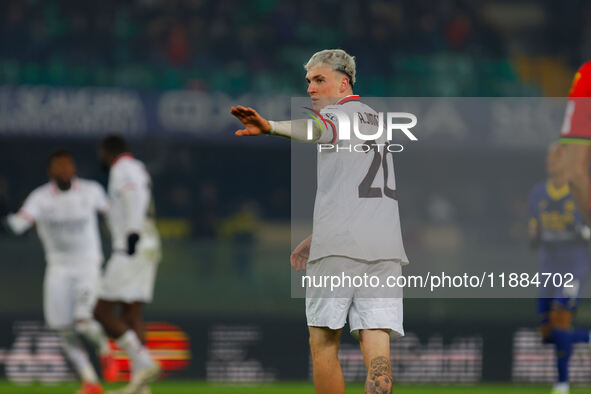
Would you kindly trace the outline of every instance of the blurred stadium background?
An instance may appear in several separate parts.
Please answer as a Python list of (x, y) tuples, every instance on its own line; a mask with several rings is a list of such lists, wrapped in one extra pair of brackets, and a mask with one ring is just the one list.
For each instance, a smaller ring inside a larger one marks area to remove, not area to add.
[[(164, 240), (164, 260), (160, 267), (154, 303), (147, 308), (147, 320), (152, 321), (151, 339), (167, 344), (161, 357), (169, 361), (169, 378), (238, 383), (310, 380), (303, 300), (290, 298), (288, 256), (290, 249), (290, 146), (288, 141), (245, 141), (232, 137), (237, 123), (228, 115), (231, 104), (246, 104), (276, 118), (289, 116), (289, 97), (306, 95), (302, 64), (318, 49), (340, 47), (357, 56), (359, 77), (355, 92), (365, 96), (566, 97), (575, 69), (591, 55), (591, 5), (584, 1), (410, 1), (303, 0), (299, 1), (105, 0), (101, 2), (9, 0), (0, 2), (0, 217), (16, 210), (29, 192), (46, 180), (46, 159), (53, 148), (62, 146), (73, 150), (80, 176), (106, 181), (96, 158), (98, 141), (104, 133), (117, 132), (127, 137), (136, 156), (145, 161), (153, 178), (159, 228)], [(537, 259), (527, 248), (526, 200), (531, 185), (545, 177), (545, 147), (554, 137), (546, 136), (507, 149), (508, 141), (474, 143), (461, 137), (446, 149), (425, 142), (400, 155), (396, 162), (404, 237), (411, 262), (435, 255), (448, 259), (478, 259), (484, 243), (515, 262)], [(393, 343), (395, 381), (409, 383), (552, 382), (554, 378), (553, 351), (537, 342), (535, 300), (483, 300), (409, 299), (405, 304), (406, 337)], [(56, 338), (42, 326), (41, 295), (44, 261), (40, 243), (33, 232), (18, 240), (0, 233), (0, 377), (12, 382), (71, 382), (73, 375), (56, 346)], [(362, 381), (366, 372), (353, 339), (346, 335), (341, 354), (347, 381)], [(570, 373), (575, 382), (591, 384), (591, 358), (579, 348)], [(577, 320), (591, 327), (591, 309), (584, 300)], [(108, 256), (108, 234), (103, 243)]]

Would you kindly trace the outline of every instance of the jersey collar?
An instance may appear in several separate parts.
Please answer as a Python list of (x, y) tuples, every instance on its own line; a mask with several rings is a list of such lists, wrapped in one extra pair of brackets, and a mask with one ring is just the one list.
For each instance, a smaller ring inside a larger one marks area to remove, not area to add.
[(112, 167), (122, 159), (127, 158), (133, 158), (133, 156), (131, 153), (127, 152), (120, 154), (113, 162), (111, 166)]
[(560, 188), (556, 188), (552, 183), (553, 182), (549, 181), (546, 184), (546, 190), (548, 194), (549, 197), (554, 200), (559, 200), (563, 198), (570, 193), (569, 183), (566, 183), (562, 186)]
[(360, 101), (359, 95), (349, 95), (340, 99), (337, 103), (339, 105), (341, 105), (351, 101)]

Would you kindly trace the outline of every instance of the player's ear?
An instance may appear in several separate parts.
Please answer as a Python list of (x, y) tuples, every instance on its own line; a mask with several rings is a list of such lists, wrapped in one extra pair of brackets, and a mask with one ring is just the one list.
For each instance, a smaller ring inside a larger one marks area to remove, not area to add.
[(342, 93), (346, 91), (348, 86), (348, 78), (346, 77), (342, 77), (341, 79), (340, 88), (340, 92)]
[(350, 88), (350, 81), (348, 77), (347, 76), (343, 76), (341, 79), (340, 89), (342, 93), (346, 91)]

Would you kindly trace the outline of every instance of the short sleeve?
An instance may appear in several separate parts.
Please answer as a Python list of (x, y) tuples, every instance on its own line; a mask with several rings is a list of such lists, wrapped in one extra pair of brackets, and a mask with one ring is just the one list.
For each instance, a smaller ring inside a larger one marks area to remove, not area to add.
[(94, 204), (95, 209), (100, 212), (104, 213), (108, 211), (110, 206), (108, 197), (104, 189), (100, 184), (96, 182), (92, 182), (91, 187)]
[(318, 142), (334, 144), (338, 141), (338, 124), (337, 115), (329, 109), (322, 109), (319, 114), (320, 119), (323, 123), (324, 129), (318, 141)]

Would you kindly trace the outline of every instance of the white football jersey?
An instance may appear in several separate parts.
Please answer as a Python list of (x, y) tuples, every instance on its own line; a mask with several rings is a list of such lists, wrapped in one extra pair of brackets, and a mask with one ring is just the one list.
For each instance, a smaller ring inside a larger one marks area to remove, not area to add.
[(97, 212), (104, 213), (108, 211), (109, 205), (105, 191), (98, 182), (78, 178), (74, 178), (70, 189), (62, 192), (53, 181), (39, 187), (30, 194), (17, 214), (9, 216), (9, 222), (17, 233), (22, 233), (28, 228), (35, 224), (40, 238), (42, 242), (48, 264), (83, 264), (91, 262), (99, 265), (103, 258), (97, 218)]
[[(326, 149), (327, 145), (316, 145), (325, 148), (317, 153), (317, 190), (314, 209), (312, 241), (309, 262), (328, 256), (343, 256), (366, 261), (389, 260), (397, 260), (404, 264), (408, 263), (402, 240), (393, 162), (394, 153), (389, 153), (386, 147), (387, 141), (385, 129), (380, 137), (371, 141), (365, 141), (358, 138), (353, 131), (353, 116), (358, 117), (359, 131), (365, 135), (375, 134), (378, 129), (378, 113), (360, 101), (359, 96), (353, 95), (341, 99), (338, 104), (325, 107), (319, 112), (332, 126), (328, 128), (335, 136), (323, 136), (320, 140), (331, 141), (333, 148)], [(351, 122), (350, 139), (346, 140), (339, 138), (337, 110), (347, 114)]]
[(113, 251), (127, 251), (127, 235), (132, 232), (140, 234), (140, 240), (138, 244), (138, 251), (155, 250), (160, 250), (160, 239), (153, 218), (153, 208), (151, 194), (151, 179), (143, 163), (128, 153), (124, 153), (111, 166), (109, 177), (108, 190), (111, 206), (108, 216), (113, 245)]

